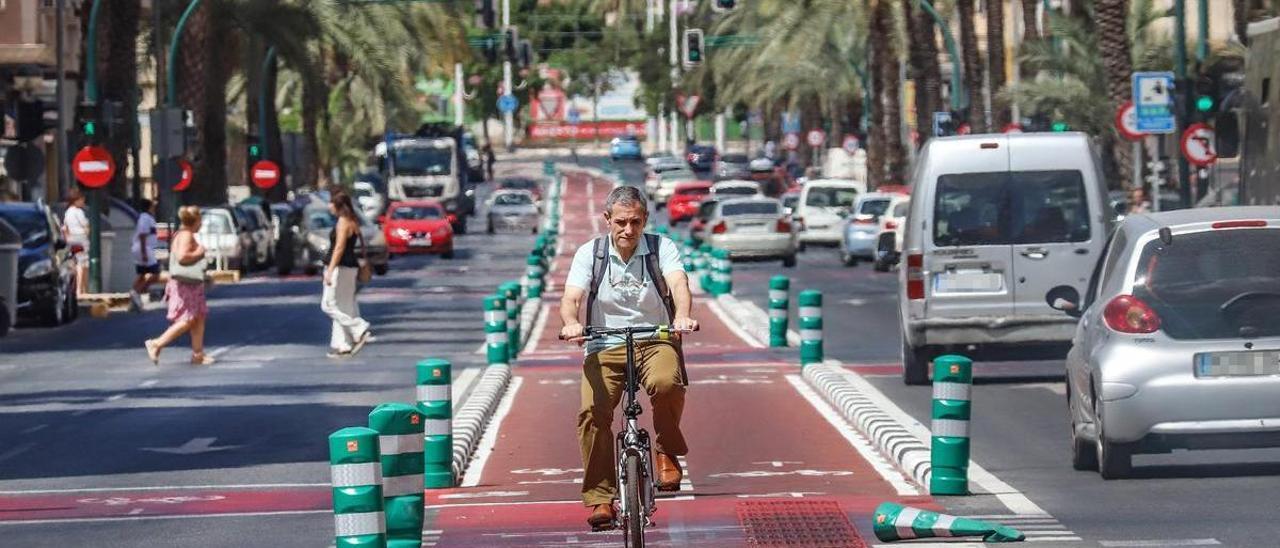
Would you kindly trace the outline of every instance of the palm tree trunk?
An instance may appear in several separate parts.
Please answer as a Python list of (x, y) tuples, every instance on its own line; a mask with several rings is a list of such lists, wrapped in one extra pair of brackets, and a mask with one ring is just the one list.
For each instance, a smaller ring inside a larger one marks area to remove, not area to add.
[[(883, 108), (881, 122), (885, 144), (883, 178), (874, 182), (878, 184), (897, 184), (902, 182), (907, 168), (905, 151), (902, 138), (901, 63), (893, 39), (880, 40), (882, 55), (880, 65), (882, 86), (878, 89), (882, 90), (879, 101)], [(878, 0), (873, 17), (877, 22), (878, 32), (871, 35), (889, 37), (895, 34), (894, 16), (890, 0)]]
[(136, 125), (137, 115), (135, 99), (138, 95), (138, 59), (137, 40), (139, 32), (140, 0), (124, 0), (113, 2), (104, 2), (102, 6), (100, 30), (97, 34), (99, 57), (97, 68), (100, 101), (114, 101), (123, 106), (123, 112), (116, 113), (123, 121), (109, 136), (107, 147), (119, 167), (108, 188), (112, 196), (123, 197), (128, 196), (128, 183), (127, 170), (129, 151), (136, 138)]
[[(868, 41), (870, 52), (868, 75), (872, 82), (872, 101), (869, 112), (868, 144), (867, 165), (869, 186), (876, 186), (888, 178), (889, 134), (893, 130), (886, 125), (886, 116), (885, 91), (888, 86), (885, 76), (887, 72), (885, 67), (890, 61), (886, 47), (888, 39)], [(889, 24), (885, 19), (885, 13), (881, 6), (887, 5), (887, 0), (877, 0), (871, 7), (871, 13), (869, 23), (869, 36), (889, 37)]]
[(992, 131), (1003, 131), (1004, 127), (1010, 123), (1010, 114), (1007, 105), (997, 99), (998, 94), (1005, 86), (1006, 79), (1004, 33), (1004, 0), (987, 0), (987, 30), (988, 60), (990, 87), (989, 93), (993, 104), (992, 115)]
[(987, 131), (983, 93), (983, 69), (980, 59), (979, 49), (974, 22), (975, 11), (974, 0), (957, 0), (957, 5), (961, 38), (961, 45), (964, 69), (964, 78), (969, 100), (968, 115), (967, 120), (974, 133), (983, 133)]
[(906, 18), (910, 35), (910, 55), (911, 73), (916, 83), (915, 105), (917, 116), (917, 131), (920, 137), (918, 145), (922, 146), (932, 136), (931, 121), (934, 112), (942, 110), (941, 91), (941, 69), (939, 65), (939, 50), (936, 27), (933, 18), (924, 10), (914, 10), (914, 0), (903, 0), (903, 13)]
[(183, 104), (193, 111), (196, 128), (196, 155), (193, 162), (194, 179), (185, 199), (186, 204), (208, 205), (225, 203), (227, 199), (226, 86), (237, 58), (238, 41), (229, 28), (228, 17), (218, 13), (218, 4), (202, 3), (188, 22), (180, 54), (179, 95)]
[(1021, 9), (1023, 28), (1023, 41), (1034, 39), (1040, 37), (1037, 27), (1037, 21), (1036, 12), (1038, 3), (1037, 0), (1021, 0)]
[(319, 82), (308, 80), (303, 83), (301, 113), (304, 148), (296, 179), (299, 187), (318, 189), (318, 179), (317, 164), (319, 156), (319, 146), (318, 133), (325, 100), (328, 94)]
[[(1126, 30), (1126, 20), (1128, 12), (1128, 0), (1096, 0), (1095, 5), (1095, 16), (1097, 20), (1099, 33), (1099, 45), (1106, 74), (1108, 95), (1113, 109), (1119, 109), (1131, 96), (1131, 88), (1130, 81), (1132, 69), (1129, 39)], [(1130, 148), (1119, 142), (1119, 146), (1110, 146), (1122, 186), (1128, 186), (1132, 173)], [(1115, 130), (1107, 132), (1113, 145), (1118, 140)]]

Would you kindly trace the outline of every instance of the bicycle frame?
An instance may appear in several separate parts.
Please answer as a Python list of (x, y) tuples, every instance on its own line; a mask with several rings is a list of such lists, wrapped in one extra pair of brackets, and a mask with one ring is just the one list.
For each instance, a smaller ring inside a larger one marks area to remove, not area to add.
[[(636, 396), (638, 391), (638, 376), (635, 362), (634, 333), (626, 332), (626, 343), (624, 428), (617, 434), (615, 448), (618, 497), (620, 510), (617, 514), (617, 526), (624, 527), (625, 517), (631, 512), (640, 510), (627, 507), (625, 492), (631, 481), (639, 481), (640, 497), (644, 505), (643, 514), (647, 525), (651, 524), (651, 517), (656, 510), (652, 452), (648, 432), (639, 426), (638, 417), (643, 413)], [(640, 478), (626, 478), (625, 461), (628, 455), (637, 455), (641, 457)]]

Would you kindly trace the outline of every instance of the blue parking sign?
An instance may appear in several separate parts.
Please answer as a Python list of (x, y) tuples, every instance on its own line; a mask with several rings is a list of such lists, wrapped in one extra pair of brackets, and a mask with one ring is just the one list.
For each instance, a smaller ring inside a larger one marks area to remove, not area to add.
[(498, 109), (504, 114), (514, 112), (518, 107), (519, 103), (516, 97), (510, 94), (505, 94), (500, 96), (497, 102)]
[(1176, 122), (1174, 114), (1174, 76), (1172, 72), (1137, 72), (1132, 75), (1132, 91), (1137, 120), (1137, 130), (1144, 133), (1173, 133), (1176, 129)]

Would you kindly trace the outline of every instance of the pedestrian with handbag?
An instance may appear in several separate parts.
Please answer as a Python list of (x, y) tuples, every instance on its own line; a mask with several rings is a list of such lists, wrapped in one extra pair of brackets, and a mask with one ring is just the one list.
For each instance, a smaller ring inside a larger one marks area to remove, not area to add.
[[(332, 320), (329, 358), (344, 358), (356, 354), (371, 338), (369, 322), (360, 317), (356, 296), (357, 283), (368, 283), (372, 273), (367, 258), (367, 247), (364, 243), (359, 220), (351, 199), (347, 193), (336, 190), (331, 195), (329, 207), (331, 213), (336, 216), (337, 221), (329, 236), (330, 250), (326, 268), (323, 275), (323, 288), (321, 308)], [(355, 248), (358, 240), (363, 259), (357, 258)]]
[(195, 238), (201, 224), (201, 210), (195, 206), (183, 206), (179, 211), (180, 230), (171, 238), (169, 258), (169, 278), (165, 291), (168, 308), (167, 318), (172, 324), (159, 338), (148, 340), (144, 343), (148, 356), (154, 364), (158, 365), (161, 350), (185, 333), (190, 333), (192, 353), (190, 363), (194, 365), (209, 365), (215, 361), (204, 354), (204, 335), (208, 311), (205, 294), (206, 249)]

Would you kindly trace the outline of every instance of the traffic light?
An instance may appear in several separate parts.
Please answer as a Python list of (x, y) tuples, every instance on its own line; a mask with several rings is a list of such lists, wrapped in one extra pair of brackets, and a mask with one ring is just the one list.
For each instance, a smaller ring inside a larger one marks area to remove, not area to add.
[(533, 47), (531, 41), (526, 39), (519, 42), (519, 50), (518, 54), (519, 60), (518, 66), (522, 67), (531, 67), (535, 61)]
[(1057, 120), (1052, 123), (1051, 127), (1051, 131), (1056, 132), (1065, 132), (1070, 131), (1070, 125), (1066, 122), (1061, 120)]
[(75, 131), (78, 148), (103, 142), (106, 138), (105, 129), (101, 123), (101, 112), (99, 106), (93, 103), (83, 103), (77, 106)]
[(24, 142), (34, 140), (44, 133), (45, 129), (44, 114), (44, 104), (40, 101), (20, 101), (16, 105), (16, 113), (15, 120), (17, 141)]
[(496, 14), (493, 0), (476, 0), (476, 10), (482, 21), (484, 27), (492, 29), (496, 26)]
[(247, 154), (246, 156), (248, 164), (251, 165), (263, 159), (262, 149), (259, 138), (256, 134), (246, 134)]
[(705, 44), (703, 31), (700, 29), (692, 28), (685, 30), (684, 66), (688, 67), (692, 67), (700, 65), (704, 59)]
[(716, 12), (727, 12), (735, 10), (737, 8), (738, 4), (737, 0), (714, 0), (712, 3), (712, 9)]

